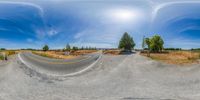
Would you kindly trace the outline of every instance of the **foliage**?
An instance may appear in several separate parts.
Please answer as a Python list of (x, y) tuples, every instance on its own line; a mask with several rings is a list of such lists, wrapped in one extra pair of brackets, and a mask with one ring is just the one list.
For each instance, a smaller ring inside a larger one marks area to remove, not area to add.
[(73, 45), (73, 49), (72, 47), (73, 51), (77, 51), (78, 49), (78, 47), (74, 46)]
[(66, 45), (66, 50), (69, 51), (71, 50), (71, 48), (69, 44)]
[(158, 35), (155, 35), (151, 38), (150, 43), (150, 48), (152, 52), (161, 52), (162, 51), (164, 42), (162, 38)]
[(153, 52), (161, 52), (163, 49), (164, 42), (162, 38), (158, 35), (154, 35), (153, 37), (149, 38), (145, 38), (145, 43), (150, 51)]
[(118, 49), (119, 47), (119, 49), (130, 50), (133, 48), (134, 48), (135, 44), (132, 37), (126, 32), (125, 32), (122, 37), (119, 43)]
[(183, 50), (180, 48), (164, 48), (164, 50)]
[(0, 48), (0, 50), (7, 50), (4, 48)]
[(46, 44), (43, 48), (43, 51), (48, 51), (49, 50), (49, 46), (47, 45)]
[(0, 60), (4, 60), (4, 59), (3, 55), (0, 55)]
[(150, 39), (149, 38), (145, 38), (145, 44), (146, 44), (148, 49), (150, 49)]

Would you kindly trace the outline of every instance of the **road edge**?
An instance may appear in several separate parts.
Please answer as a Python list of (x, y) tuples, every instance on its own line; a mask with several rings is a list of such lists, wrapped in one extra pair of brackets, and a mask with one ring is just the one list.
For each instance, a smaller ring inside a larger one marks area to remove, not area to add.
[(23, 59), (20, 54), (22, 53), (19, 53), (18, 56), (19, 60), (29, 69), (36, 72), (37, 73), (42, 74), (46, 76), (48, 76), (52, 78), (56, 78), (60, 77), (61, 78), (70, 77), (74, 76), (79, 75), (93, 68), (96, 63), (102, 58), (102, 52), (99, 56), (98, 59), (89, 65), (85, 68), (79, 71), (67, 74), (63, 75), (49, 74), (39, 71), (33, 68), (34, 66), (30, 64), (23, 60)]

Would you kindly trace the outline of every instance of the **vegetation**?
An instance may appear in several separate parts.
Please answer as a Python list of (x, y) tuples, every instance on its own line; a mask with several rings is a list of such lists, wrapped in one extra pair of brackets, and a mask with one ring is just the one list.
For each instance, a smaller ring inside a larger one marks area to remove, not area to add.
[(72, 50), (75, 51), (77, 51), (79, 48), (75, 46), (73, 46)]
[(183, 50), (180, 48), (164, 48), (164, 50)]
[(70, 45), (68, 43), (66, 46), (66, 51), (70, 51), (71, 49)]
[[(198, 63), (198, 61), (200, 57), (199, 53), (195, 52), (185, 51), (170, 51), (167, 53), (152, 53), (150, 57), (151, 58), (155, 60), (161, 61), (167, 63), (172, 64), (176, 64), (180, 65), (194, 63)], [(142, 53), (140, 54), (146, 56), (146, 54)]]
[(119, 44), (118, 48), (121, 49), (125, 50), (126, 51), (130, 51), (134, 48), (135, 44), (132, 37), (126, 32), (125, 32), (122, 37), (119, 43)]
[(150, 50), (153, 52), (161, 52), (163, 50), (163, 46), (164, 42), (162, 38), (158, 35), (154, 35), (150, 40)]
[(43, 48), (43, 51), (48, 51), (49, 50), (49, 46), (47, 45), (46, 44)]
[(0, 48), (0, 50), (7, 50), (4, 48)]
[(0, 60), (4, 60), (4, 59), (3, 55), (0, 55)]
[(157, 53), (162, 51), (163, 49), (164, 42), (162, 38), (158, 35), (154, 35), (153, 37), (149, 38), (145, 38), (144, 43), (145, 41), (145, 44), (150, 52), (154, 52)]

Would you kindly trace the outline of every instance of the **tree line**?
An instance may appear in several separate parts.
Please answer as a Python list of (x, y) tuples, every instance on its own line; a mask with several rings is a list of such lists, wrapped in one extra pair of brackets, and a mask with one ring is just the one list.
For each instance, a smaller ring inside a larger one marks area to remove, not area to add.
[[(96, 47), (86, 46), (87, 47), (82, 46), (81, 48), (76, 46), (70, 46), (70, 44), (68, 44), (65, 46), (66, 47), (61, 50), (65, 51), (69, 51), (74, 50), (72, 51), (83, 50), (97, 50), (97, 48)], [(48, 45), (44, 45), (42, 49), (44, 51), (48, 51), (49, 50), (49, 46)]]

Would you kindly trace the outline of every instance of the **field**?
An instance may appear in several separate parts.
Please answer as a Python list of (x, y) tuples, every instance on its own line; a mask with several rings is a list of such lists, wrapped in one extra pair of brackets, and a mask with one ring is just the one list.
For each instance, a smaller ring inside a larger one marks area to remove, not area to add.
[(4, 53), (8, 56), (10, 56), (18, 53), (18, 51), (12, 50), (4, 50), (0, 51), (0, 60), (4, 60), (4, 58), (3, 53)]
[[(195, 63), (199, 63), (200, 55), (200, 53), (199, 52), (183, 51), (170, 51), (167, 53), (152, 53), (150, 54), (150, 58), (152, 58), (152, 59), (160, 61), (171, 64), (176, 64), (180, 65), (187, 64)], [(148, 55), (145, 53), (141, 53), (141, 55), (146, 56)]]
[(62, 51), (45, 51), (47, 52), (41, 51), (33, 51), (33, 53), (41, 56), (46, 57), (60, 59), (69, 59), (74, 58), (78, 56), (87, 54), (92, 53), (98, 51), (96, 50), (78, 50), (76, 51), (69, 51), (71, 52), (67, 55), (68, 54), (64, 54), (66, 53)]
[(121, 51), (119, 50), (105, 50), (104, 49), (103, 54), (114, 55), (120, 55), (121, 53)]

